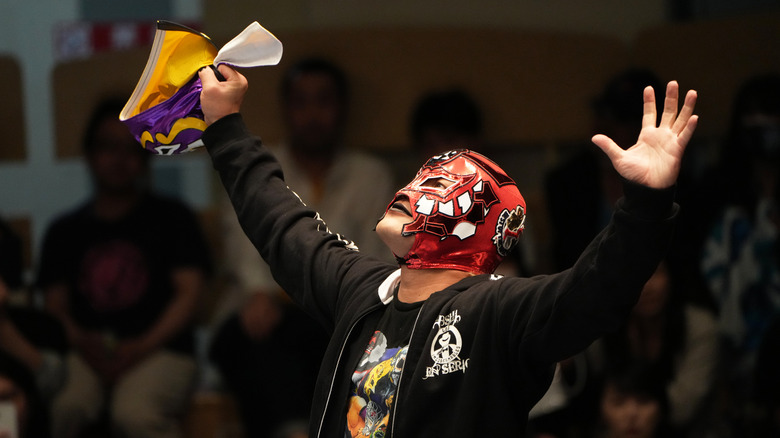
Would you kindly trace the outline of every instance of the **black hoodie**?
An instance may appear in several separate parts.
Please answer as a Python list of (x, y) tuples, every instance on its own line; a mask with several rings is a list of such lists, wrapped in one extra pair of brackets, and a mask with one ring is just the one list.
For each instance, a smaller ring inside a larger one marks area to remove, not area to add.
[[(595, 238), (572, 268), (554, 275), (518, 278), (483, 275), (469, 277), (431, 295), (424, 303), (415, 324), (391, 412), (387, 436), (403, 437), (422, 436), (474, 437), (479, 436), (523, 436), (529, 410), (546, 391), (552, 379), (554, 364), (583, 350), (596, 338), (619, 327), (634, 305), (643, 286), (663, 256), (670, 240), (677, 207), (673, 202), (673, 190), (655, 190), (629, 183), (608, 227)], [(316, 212), (308, 208), (286, 187), (279, 165), (259, 139), (248, 132), (239, 114), (234, 114), (217, 121), (204, 132), (203, 140), (238, 215), (242, 227), (271, 268), (275, 278), (287, 293), (333, 335), (321, 366), (314, 397), (311, 425), (311, 437), (344, 437), (351, 376), (374, 331), (385, 306), (392, 300), (399, 268), (360, 254), (349, 240), (330, 232)], [(444, 332), (451, 334), (446, 354), (435, 353)]]

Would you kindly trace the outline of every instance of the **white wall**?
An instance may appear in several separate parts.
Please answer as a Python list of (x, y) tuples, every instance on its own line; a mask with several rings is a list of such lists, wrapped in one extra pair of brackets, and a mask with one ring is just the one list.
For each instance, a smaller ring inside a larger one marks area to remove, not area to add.
[[(27, 146), (27, 158), (24, 162), (0, 163), (0, 215), (4, 217), (32, 217), (33, 249), (37, 250), (46, 227), (54, 217), (87, 197), (90, 192), (89, 176), (81, 159), (62, 160), (55, 157), (53, 99), (51, 76), (54, 66), (53, 29), (57, 23), (79, 20), (80, 0), (3, 0), (0, 4), (0, 53), (13, 55), (18, 60), (22, 73)], [(175, 185), (175, 191), (196, 207), (204, 207), (210, 200), (209, 164), (203, 155), (193, 156), (171, 161), (156, 161), (153, 167), (153, 177), (161, 184)], [(176, 17), (182, 21), (199, 19), (201, 14), (201, 1), (173, 0)]]
[(24, 115), (27, 144), (27, 161), (9, 164), (0, 163), (0, 214), (7, 216), (32, 216), (35, 235), (39, 234), (42, 227), (54, 213), (71, 203), (86, 190), (87, 182), (80, 164), (72, 162), (54, 162), (53, 134), (52, 93), (50, 79), (53, 63), (53, 54), (51, 40), (51, 30), (56, 22), (76, 19), (77, 0), (4, 0), (0, 9), (0, 53), (14, 55), (20, 64), (24, 90)]

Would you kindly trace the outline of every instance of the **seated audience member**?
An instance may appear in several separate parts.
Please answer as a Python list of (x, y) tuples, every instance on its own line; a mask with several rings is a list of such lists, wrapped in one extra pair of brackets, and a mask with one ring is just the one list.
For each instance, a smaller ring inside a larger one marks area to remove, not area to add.
[(616, 332), (599, 339), (587, 352), (596, 373), (608, 373), (609, 364), (643, 361), (654, 365), (666, 382), (665, 389), (669, 407), (668, 418), (670, 426), (677, 431), (687, 434), (700, 433), (707, 427), (707, 410), (715, 381), (719, 356), (717, 328), (714, 317), (708, 310), (687, 303), (681, 298), (685, 295), (676, 289), (666, 263), (662, 262), (642, 290), (639, 300), (624, 325)]
[(14, 303), (11, 298), (17, 290), (25, 293), (25, 286), (23, 280), (23, 257), (21, 240), (5, 221), (0, 218), (0, 351), (14, 358), (27, 367), (34, 377), (36, 385), (41, 397), (45, 402), (49, 402), (63, 384), (65, 373), (64, 358), (68, 348), (61, 324), (53, 317), (27, 303)]
[(14, 414), (11, 426), (7, 421), (0, 421), (0, 436), (27, 438), (46, 438), (50, 437), (49, 408), (48, 404), (63, 384), (65, 373), (64, 359), (67, 349), (67, 341), (57, 320), (37, 309), (20, 303), (11, 304), (11, 296), (17, 291), (24, 292), (22, 244), (21, 240), (5, 221), (0, 218), (0, 405), (9, 407), (0, 411), (0, 415)]
[(758, 350), (768, 326), (780, 315), (780, 217), (777, 210), (780, 205), (780, 74), (766, 74), (750, 78), (739, 89), (733, 105), (730, 130), (723, 144), (718, 165), (712, 170), (709, 189), (718, 195), (717, 214), (704, 244), (700, 267), (718, 311), (718, 323), (722, 346), (723, 374), (719, 380), (728, 400), (720, 417), (727, 419), (738, 435), (752, 414), (748, 408), (749, 402), (754, 396), (753, 378)]
[(35, 378), (28, 367), (5, 351), (0, 351), (0, 415), (13, 415), (10, 419), (0, 419), (0, 436), (12, 438), (47, 438), (51, 437), (48, 411), (36, 385)]
[(664, 378), (652, 365), (642, 361), (624, 363), (609, 369), (605, 374), (601, 385), (598, 407), (598, 424), (593, 438), (670, 438), (670, 434), (666, 424), (668, 406)]
[(89, 122), (83, 145), (87, 165), (92, 177), (94, 192), (87, 201), (56, 219), (47, 229), (42, 247), (37, 283), (44, 294), (46, 309), (63, 323), (72, 351), (67, 357), (68, 375), (65, 385), (53, 401), (52, 425), (55, 438), (74, 438), (100, 419), (107, 418), (114, 437), (175, 437), (180, 435), (180, 417), (185, 412), (196, 376), (193, 334), (194, 317), (210, 266), (210, 255), (196, 216), (181, 202), (155, 194), (145, 184), (150, 157), (118, 119), (124, 100), (107, 100), (96, 107)]
[[(217, 329), (211, 345), (210, 358), (219, 371), (225, 384), (237, 400), (247, 436), (266, 437), (278, 429), (290, 430), (291, 426), (307, 422), (316, 374), (328, 339), (321, 327), (289, 300), (271, 276), (270, 271), (240, 227), (233, 209), (225, 197), (222, 221), (226, 248), (224, 266), (229, 282), (229, 291), (216, 317)], [(343, 135), (348, 114), (349, 94), (347, 75), (336, 65), (322, 58), (304, 58), (290, 67), (283, 77), (280, 89), (281, 110), (286, 130), (286, 142), (272, 147), (283, 168), (286, 183), (305, 203), (318, 211), (331, 227), (355, 241), (361, 252), (388, 261), (392, 259), (373, 229), (394, 189), (393, 175), (386, 164), (368, 154), (343, 146)], [(294, 403), (279, 403), (279, 394), (296, 394)]]

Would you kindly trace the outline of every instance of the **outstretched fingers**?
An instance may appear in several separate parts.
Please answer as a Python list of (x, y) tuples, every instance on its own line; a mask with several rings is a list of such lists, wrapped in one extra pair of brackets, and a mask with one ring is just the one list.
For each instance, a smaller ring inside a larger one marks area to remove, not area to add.
[(677, 116), (678, 104), (679, 84), (675, 81), (670, 81), (667, 85), (662, 116), (659, 127), (667, 127), (671, 128), (674, 123)]
[(656, 125), (657, 117), (657, 113), (654, 90), (651, 86), (647, 86), (643, 92), (643, 98), (644, 104), (643, 109), (642, 128), (654, 128)]
[(697, 92), (694, 90), (689, 90), (686, 95), (683, 107), (680, 112), (671, 129), (674, 133), (679, 134), (683, 132), (688, 127), (688, 123), (693, 114), (693, 113), (697, 98)]
[(690, 140), (696, 128), (698, 121), (698, 115), (693, 115), (687, 119), (687, 121), (683, 129), (678, 136), (678, 142), (681, 146), (685, 147)]

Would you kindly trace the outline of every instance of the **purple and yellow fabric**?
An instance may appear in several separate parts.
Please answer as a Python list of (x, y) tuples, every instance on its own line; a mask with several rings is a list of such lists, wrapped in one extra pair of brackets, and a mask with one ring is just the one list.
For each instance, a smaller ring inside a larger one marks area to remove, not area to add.
[(143, 147), (158, 154), (169, 155), (191, 151), (203, 145), (200, 138), (206, 127), (200, 105), (200, 94), (202, 86), (196, 72), (204, 67), (224, 63), (239, 67), (249, 67), (278, 64), (282, 54), (282, 45), (275, 37), (256, 22), (252, 23), (219, 51), (209, 37), (185, 26), (166, 21), (157, 21), (157, 29), (150, 55), (142, 75), (134, 91), (119, 116)]

